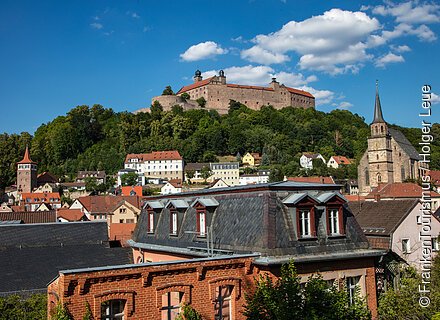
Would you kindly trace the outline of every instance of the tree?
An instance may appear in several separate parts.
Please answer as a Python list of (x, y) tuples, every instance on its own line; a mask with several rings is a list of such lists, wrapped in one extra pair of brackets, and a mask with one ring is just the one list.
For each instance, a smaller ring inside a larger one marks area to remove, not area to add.
[(180, 95), (183, 99), (188, 100), (190, 99), (190, 95), (186, 92), (185, 92)]
[(152, 119), (155, 120), (159, 120), (162, 118), (163, 108), (159, 101), (155, 100), (150, 108), (151, 114)]
[(177, 317), (176, 320), (203, 320), (201, 315), (190, 305), (188, 304), (184, 304), (181, 311)]
[(293, 261), (282, 266), (280, 278), (274, 279), (267, 274), (256, 280), (256, 291), (251, 295), (246, 295), (246, 302), (244, 315), (249, 319), (276, 320), (301, 319), (322, 320), (368, 320), (372, 318), (364, 300), (357, 294), (354, 298), (354, 303), (350, 303), (349, 296), (344, 287), (340, 289), (325, 282), (320, 275), (312, 275), (305, 284), (304, 289), (301, 289), (300, 282), (294, 266)]
[(218, 162), (218, 159), (214, 152), (210, 151), (206, 151), (203, 155), (203, 162)]
[(0, 297), (0, 320), (24, 320), (45, 319), (47, 316), (47, 294), (34, 294), (26, 298), (22, 297), (18, 295), (11, 295), (3, 297)]
[(202, 179), (203, 177), (205, 184), (206, 182), (206, 180), (213, 174), (209, 167), (210, 166), (205, 166), (201, 169), (201, 174), (200, 172)]
[(201, 108), (205, 108), (206, 104), (206, 99), (203, 97), (201, 97), (196, 100), (198, 104)]
[(121, 185), (124, 186), (136, 186), (138, 183), (138, 177), (137, 173), (133, 172), (129, 172), (122, 175), (121, 176)]
[(162, 93), (162, 95), (174, 95), (174, 93), (171, 87), (172, 86), (167, 85), (169, 86), (166, 86)]
[(194, 178), (195, 174), (195, 170), (185, 170), (185, 173), (188, 180), (189, 185), (190, 184), (192, 179)]
[(63, 305), (60, 303), (59, 302), (53, 311), (53, 313), (50, 318), (52, 320), (73, 320), (73, 318), (66, 306), (67, 305)]

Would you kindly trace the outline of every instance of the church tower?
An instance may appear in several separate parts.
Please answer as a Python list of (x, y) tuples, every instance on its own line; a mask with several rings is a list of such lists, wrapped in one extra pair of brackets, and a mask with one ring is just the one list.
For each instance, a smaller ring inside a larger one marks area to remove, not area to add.
[(37, 187), (37, 164), (30, 159), (29, 153), (28, 146), (26, 146), (25, 154), (22, 160), (18, 162), (17, 173), (17, 191), (20, 193), (30, 193), (33, 189)]
[(378, 83), (376, 80), (376, 93), (374, 111), (374, 119), (370, 126), (371, 132), (370, 138), (368, 140), (368, 172), (365, 172), (366, 178), (369, 183), (370, 187), (376, 187), (380, 183), (394, 183), (392, 148), (391, 143), (391, 136), (386, 122), (383, 117), (378, 88)]

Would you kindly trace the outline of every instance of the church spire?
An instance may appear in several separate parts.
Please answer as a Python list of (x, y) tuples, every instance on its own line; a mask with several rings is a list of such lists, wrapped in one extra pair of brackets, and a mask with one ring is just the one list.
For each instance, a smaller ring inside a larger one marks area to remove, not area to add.
[(374, 118), (372, 123), (385, 123), (385, 121), (383, 118), (381, 106), (378, 89), (378, 80), (376, 80), (376, 92), (375, 103), (374, 114)]
[(28, 145), (26, 145), (25, 153), (23, 159), (19, 162), (17, 163), (22, 164), (35, 164), (35, 162), (33, 162), (30, 158), (28, 147)]

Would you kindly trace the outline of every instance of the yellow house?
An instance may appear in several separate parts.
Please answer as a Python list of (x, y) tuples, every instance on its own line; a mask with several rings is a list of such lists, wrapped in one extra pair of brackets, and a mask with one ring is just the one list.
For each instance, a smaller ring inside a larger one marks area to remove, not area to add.
[(258, 166), (260, 163), (261, 158), (260, 154), (256, 153), (249, 153), (249, 152), (245, 154), (242, 159), (242, 164), (245, 165), (252, 167)]

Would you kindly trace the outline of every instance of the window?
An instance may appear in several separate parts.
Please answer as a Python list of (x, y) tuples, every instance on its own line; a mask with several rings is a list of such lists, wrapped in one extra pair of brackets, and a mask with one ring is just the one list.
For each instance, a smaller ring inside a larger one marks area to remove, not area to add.
[(330, 236), (331, 235), (336, 235), (340, 234), (339, 215), (339, 210), (337, 209), (329, 209), (328, 218), (329, 228), (328, 228)]
[(126, 212), (126, 208), (120, 208), (119, 211), (120, 214), (125, 214)]
[(123, 320), (124, 316), (125, 300), (108, 300), (110, 301), (106, 301), (101, 304), (101, 319), (104, 320)]
[(175, 210), (170, 210), (170, 234), (173, 235), (177, 235), (178, 229), (178, 220), (177, 211)]
[(406, 254), (410, 253), (410, 239), (402, 239), (402, 253)]
[(367, 185), (371, 184), (369, 182), (369, 173), (368, 169), (365, 169), (365, 184)]
[(154, 233), (154, 214), (152, 210), (149, 210), (148, 213), (148, 233)]
[(432, 251), (439, 251), (439, 247), (438, 238), (436, 237), (432, 237), (434, 238), (431, 238)]
[(203, 210), (197, 210), (197, 231), (199, 236), (201, 237), (205, 237), (206, 235), (206, 212)]
[(232, 320), (232, 304), (231, 297), (233, 286), (231, 285), (223, 285), (225, 286), (220, 286), (216, 288), (215, 309), (215, 315), (214, 320)]
[(162, 295), (161, 320), (172, 320), (176, 319), (180, 312), (181, 302), (182, 302), (183, 292), (169, 292)]
[(422, 220), (420, 215), (419, 214), (416, 218), (417, 224), (420, 225), (422, 224)]
[(119, 219), (119, 223), (124, 223), (124, 219)]
[(303, 237), (310, 237), (311, 235), (311, 217), (310, 210), (299, 210), (299, 226), (300, 236)]
[(347, 277), (346, 280), (347, 291), (349, 295), (350, 303), (351, 304), (353, 304), (355, 300), (354, 299), (356, 296), (359, 289), (360, 276), (355, 276), (357, 277)]

